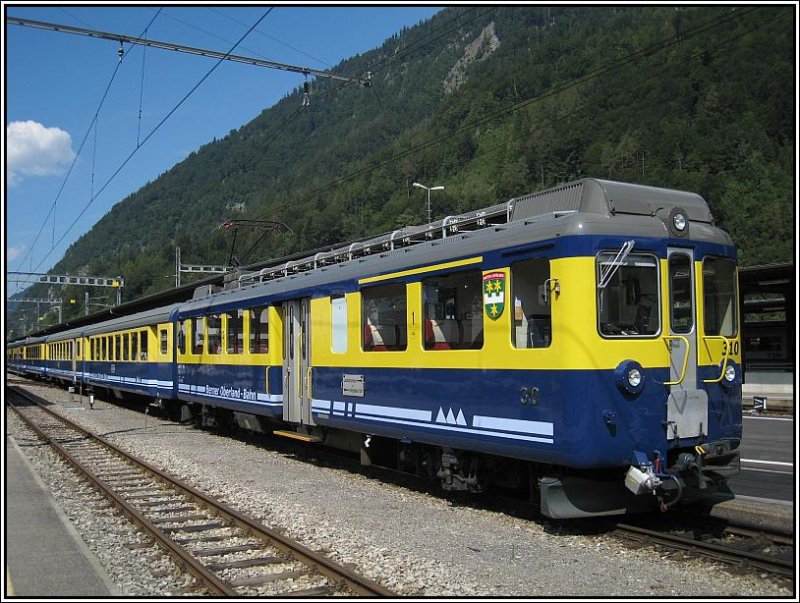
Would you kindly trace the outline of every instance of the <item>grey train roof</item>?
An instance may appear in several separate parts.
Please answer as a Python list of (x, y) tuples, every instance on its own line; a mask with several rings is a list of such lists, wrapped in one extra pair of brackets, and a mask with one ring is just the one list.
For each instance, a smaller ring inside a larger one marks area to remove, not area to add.
[(713, 218), (704, 199), (695, 193), (594, 179), (583, 179), (483, 209), (445, 218), (423, 226), (410, 227), (290, 262), (277, 262), (259, 271), (242, 274), (226, 283), (226, 290), (214, 292), (212, 286), (197, 290), (194, 300), (180, 304), (181, 312), (195, 313), (214, 305), (233, 305), (252, 298), (286, 298), (289, 292), (400, 271), (416, 266), (445, 262), (453, 259), (571, 234), (599, 234), (666, 238), (671, 236), (665, 223), (672, 209), (681, 208), (691, 222), (691, 238), (732, 246), (730, 236), (713, 226)]
[(629, 214), (654, 216), (660, 212), (679, 207), (685, 210), (690, 221), (712, 223), (713, 218), (704, 199), (696, 193), (635, 184), (595, 179), (584, 179), (513, 199), (509, 203), (513, 205), (512, 221), (554, 212), (572, 211), (597, 213), (606, 215)]
[(88, 337), (106, 333), (110, 331), (130, 329), (169, 322), (174, 319), (170, 315), (178, 308), (177, 303), (157, 308), (105, 321), (91, 325), (81, 326), (41, 338), (49, 342), (54, 342), (66, 340), (78, 337)]
[(95, 325), (85, 327), (77, 330), (84, 336), (91, 336), (104, 333), (110, 330), (126, 329), (130, 329), (172, 321), (179, 304), (172, 304), (170, 305), (122, 317)]

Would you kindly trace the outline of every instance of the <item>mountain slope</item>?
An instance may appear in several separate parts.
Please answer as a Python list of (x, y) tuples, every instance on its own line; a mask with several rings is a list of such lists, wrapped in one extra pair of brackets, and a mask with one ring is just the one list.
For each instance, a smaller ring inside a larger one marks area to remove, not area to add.
[(592, 176), (693, 190), (708, 199), (719, 224), (733, 233), (743, 265), (790, 259), (793, 239), (794, 83), (793, 7), (707, 7), (679, 9), (672, 7), (463, 7), (444, 10), (431, 20), (393, 36), (379, 48), (341, 63), (333, 71), (350, 74), (374, 73), (371, 89), (327, 81), (313, 82), (310, 107), (302, 108), (300, 89), (221, 140), (212, 141), (117, 205), (68, 251), (52, 272), (125, 275), (127, 300), (169, 287), (174, 269), (174, 248), (180, 246), (186, 263), (226, 263), (230, 252), (231, 232), (215, 229), (228, 218), (265, 219), (282, 222), (291, 230), (269, 233), (256, 229), (238, 231), (235, 255), (245, 264), (425, 221), (425, 192), (410, 187), (414, 180), (447, 187), (433, 195), (433, 218), (488, 205), (563, 181)]

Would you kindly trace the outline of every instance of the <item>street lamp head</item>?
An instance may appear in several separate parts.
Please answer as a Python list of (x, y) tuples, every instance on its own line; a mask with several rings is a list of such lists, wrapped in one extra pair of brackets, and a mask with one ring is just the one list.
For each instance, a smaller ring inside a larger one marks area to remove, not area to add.
[(414, 182), (413, 186), (421, 188), (427, 190), (427, 211), (428, 223), (431, 223), (431, 191), (438, 190), (442, 190), (446, 187), (442, 186), (428, 187), (418, 182)]

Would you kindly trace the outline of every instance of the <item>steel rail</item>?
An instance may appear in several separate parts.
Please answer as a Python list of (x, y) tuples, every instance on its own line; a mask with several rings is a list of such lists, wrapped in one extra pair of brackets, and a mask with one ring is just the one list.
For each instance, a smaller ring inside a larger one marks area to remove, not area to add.
[[(391, 597), (397, 594), (369, 579), (356, 573), (286, 537), (258, 523), (236, 510), (207, 496), (194, 488), (177, 480), (149, 463), (123, 450), (100, 436), (93, 434), (70, 420), (41, 405), (39, 396), (12, 386), (10, 390), (38, 405), (41, 409), (85, 436), (98, 442), (197, 502), (230, 523), (248, 531), (254, 536), (271, 544), (297, 561), (315, 570), (338, 584), (345, 586), (358, 595), (377, 597)], [(170, 555), (174, 551), (189, 568), (193, 566), (192, 557), (186, 558), (182, 548), (172, 542), (162, 533), (163, 538), (156, 536), (158, 543), (164, 542)], [(200, 566), (208, 576), (197, 577), (220, 594), (236, 596), (237, 592), (218, 590), (228, 587)], [(70, 454), (35, 426), (32, 428), (67, 458)], [(126, 507), (122, 509), (137, 521), (146, 519), (124, 502), (120, 501)], [(101, 490), (116, 503), (117, 495), (99, 483)], [(77, 469), (98, 484), (96, 477), (78, 465)], [(156, 532), (161, 532), (156, 526), (151, 527)]]
[(738, 550), (734, 548), (712, 543), (705, 542), (672, 534), (668, 534), (628, 524), (618, 523), (613, 531), (620, 536), (631, 539), (700, 554), (728, 563), (737, 564), (745, 563), (751, 566), (770, 573), (786, 577), (794, 577), (794, 563), (781, 559), (747, 551)]
[[(234, 596), (238, 594), (233, 588), (208, 571), (181, 547), (172, 541), (167, 535), (113, 491), (91, 471), (83, 465), (64, 447), (52, 437), (45, 433), (37, 424), (18, 409), (12, 402), (11, 406), (24, 423), (45, 441), (81, 475), (86, 479), (118, 508), (127, 517), (143, 529), (180, 565), (193, 575), (214, 594), (229, 596)], [(60, 420), (65, 420), (41, 405), (34, 400), (39, 407)], [(18, 395), (27, 398), (26, 394), (16, 391)], [(85, 430), (77, 429), (85, 435)]]

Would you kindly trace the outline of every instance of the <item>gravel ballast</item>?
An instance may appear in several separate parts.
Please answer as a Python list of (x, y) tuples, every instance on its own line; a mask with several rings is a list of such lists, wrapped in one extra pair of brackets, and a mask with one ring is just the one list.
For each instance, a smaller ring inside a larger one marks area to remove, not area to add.
[[(649, 548), (635, 549), (612, 537), (550, 533), (547, 522), (519, 518), (496, 512), (451, 504), (445, 497), (433, 496), (342, 469), (320, 466), (258, 446), (127, 410), (98, 400), (93, 411), (66, 392), (32, 385), (29, 390), (58, 404), (63, 415), (103, 435), (117, 445), (249, 515), (377, 581), (402, 596), (641, 597), (788, 597), (793, 592), (753, 573), (733, 574), (714, 564), (696, 559), (672, 559), (670, 555)], [(13, 435), (62, 508), (124, 596), (167, 596), (181, 592), (188, 585), (169, 559), (117, 515), (107, 503), (85, 502), (92, 496), (54, 454), (30, 444), (33, 439), (10, 410), (6, 411), (7, 433)]]

